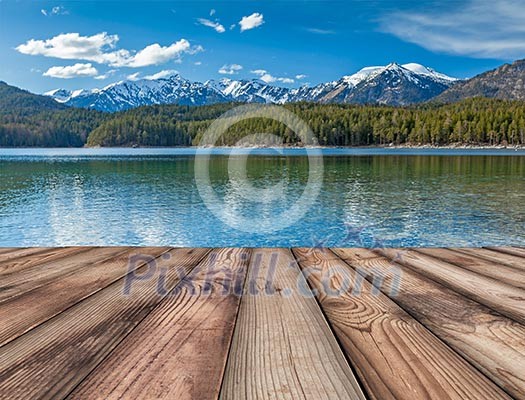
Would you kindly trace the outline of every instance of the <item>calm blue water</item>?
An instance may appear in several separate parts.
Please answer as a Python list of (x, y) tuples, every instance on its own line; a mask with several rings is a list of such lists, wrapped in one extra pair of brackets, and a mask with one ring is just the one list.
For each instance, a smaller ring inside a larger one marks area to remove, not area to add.
[[(209, 162), (210, 187), (216, 195), (205, 203), (197, 187), (195, 175), (195, 149), (0, 149), (0, 246), (127, 245), (220, 246), (470, 246), (512, 244), (525, 246), (525, 151), (502, 150), (368, 149), (324, 149), (320, 159), (324, 167), (319, 196), (306, 196), (306, 214), (293, 224), (272, 232), (256, 231), (267, 221), (274, 220), (284, 226), (292, 213), (290, 207), (300, 199), (308, 181), (309, 164), (306, 151), (301, 149), (287, 149), (280, 152), (269, 149), (214, 149)], [(210, 209), (227, 210), (220, 220)], [(238, 171), (229, 176), (229, 169)], [(242, 160), (250, 153), (245, 165)]]

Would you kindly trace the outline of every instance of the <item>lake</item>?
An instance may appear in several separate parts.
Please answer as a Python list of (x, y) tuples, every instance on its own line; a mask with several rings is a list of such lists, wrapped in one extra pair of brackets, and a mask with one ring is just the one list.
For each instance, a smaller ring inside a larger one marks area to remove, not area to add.
[[(128, 245), (217, 246), (356, 246), (363, 247), (398, 246), (444, 246), (525, 245), (525, 151), (504, 150), (394, 149), (314, 149), (310, 155), (303, 149), (212, 149), (207, 156), (197, 155), (195, 149), (165, 149), (0, 149), (0, 246)], [(209, 180), (202, 181), (198, 171), (206, 168)], [(322, 167), (312, 179), (312, 162)], [(311, 190), (312, 182), (319, 185), (319, 191)], [(300, 211), (294, 210), (295, 204), (301, 204)]]

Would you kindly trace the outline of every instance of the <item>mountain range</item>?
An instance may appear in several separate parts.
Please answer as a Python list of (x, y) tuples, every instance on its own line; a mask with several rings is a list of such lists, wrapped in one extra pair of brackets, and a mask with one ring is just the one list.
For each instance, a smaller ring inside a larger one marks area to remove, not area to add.
[(457, 84), (458, 80), (416, 63), (403, 64), (392, 63), (386, 66), (366, 67), (356, 73), (331, 82), (324, 83), (311, 87), (306, 86), (291, 89), (272, 85), (260, 80), (235, 80), (231, 79), (211, 80), (202, 83), (190, 81), (177, 74), (164, 78), (117, 82), (100, 89), (70, 91), (63, 89), (57, 89), (44, 94), (68, 106), (86, 108), (109, 112), (121, 111), (141, 106), (157, 104), (202, 105), (231, 102), (272, 103), (280, 104), (304, 101), (322, 103), (379, 104), (400, 106), (418, 103), (432, 99)]
[(478, 75), (471, 79), (459, 82), (452, 87), (435, 98), (437, 102), (450, 103), (462, 100), (466, 98), (478, 97), (493, 98), (508, 100), (525, 100), (525, 60), (519, 60), (509, 64), (505, 64), (493, 70)]

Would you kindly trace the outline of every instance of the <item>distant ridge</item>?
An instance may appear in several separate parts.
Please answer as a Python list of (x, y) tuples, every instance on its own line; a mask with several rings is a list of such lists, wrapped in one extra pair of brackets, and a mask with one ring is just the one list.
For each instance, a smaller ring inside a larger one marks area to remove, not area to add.
[(20, 116), (27, 116), (36, 114), (45, 111), (49, 111), (62, 110), (68, 108), (64, 105), (60, 104), (49, 97), (35, 94), (0, 81), (0, 114), (9, 114), (13, 112)]
[(386, 66), (365, 67), (353, 75), (345, 76), (338, 80), (309, 87), (293, 89), (271, 85), (260, 80), (234, 80), (230, 79), (210, 80), (203, 83), (190, 81), (177, 74), (168, 77), (117, 82), (100, 89), (68, 91), (61, 88), (45, 93), (57, 101), (70, 106), (87, 108), (110, 112), (120, 111), (146, 105), (163, 104), (192, 105), (205, 105), (228, 102), (272, 103), (280, 104), (303, 101), (325, 103), (408, 105), (423, 102), (436, 96), (455, 84), (458, 80), (416, 63), (403, 64), (392, 63)]
[(468, 98), (477, 97), (495, 98), (509, 100), (525, 100), (525, 60), (518, 60), (511, 64), (505, 64), (493, 70), (483, 73), (472, 78), (458, 83), (442, 93), (435, 98), (436, 101), (449, 103), (454, 102)]

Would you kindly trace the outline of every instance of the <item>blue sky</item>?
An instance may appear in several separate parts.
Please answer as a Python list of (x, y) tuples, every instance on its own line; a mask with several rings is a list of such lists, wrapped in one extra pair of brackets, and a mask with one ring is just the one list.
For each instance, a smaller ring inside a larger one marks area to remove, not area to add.
[(334, 80), (370, 65), (385, 65), (394, 61), (401, 63), (417, 62), (457, 78), (469, 77), (508, 61), (525, 57), (525, 11), (521, 1), (512, 0), (420, 1), (367, 0), (349, 1), (270, 1), (111, 1), (28, 1), (0, 0), (0, 80), (39, 93), (59, 87), (71, 89), (100, 87), (128, 77), (134, 79), (177, 71), (186, 78), (201, 81), (226, 77), (237, 79), (258, 77), (278, 85), (296, 86)]

